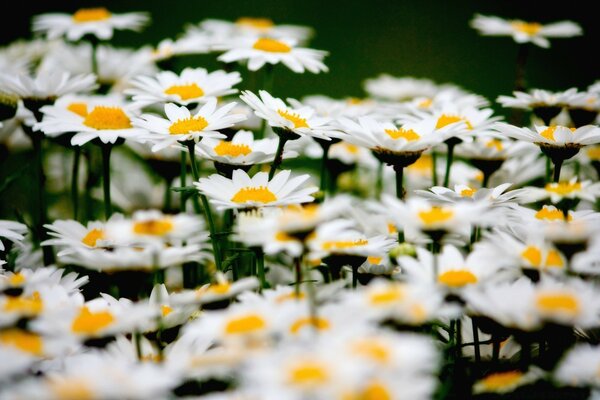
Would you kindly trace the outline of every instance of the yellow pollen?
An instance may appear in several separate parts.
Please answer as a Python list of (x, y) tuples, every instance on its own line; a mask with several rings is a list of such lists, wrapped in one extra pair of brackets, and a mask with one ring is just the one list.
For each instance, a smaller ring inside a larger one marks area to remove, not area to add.
[(163, 317), (165, 317), (169, 315), (173, 310), (170, 306), (166, 305), (162, 305), (161, 308), (161, 313)]
[(304, 327), (310, 326), (319, 331), (327, 330), (330, 329), (330, 325), (329, 321), (323, 318), (315, 317), (317, 318), (308, 317), (306, 318), (302, 318), (295, 321), (290, 327), (290, 333), (294, 334), (298, 334)]
[(326, 383), (329, 379), (329, 374), (324, 365), (317, 362), (309, 361), (305, 361), (294, 366), (289, 372), (289, 379), (292, 384), (304, 386), (317, 386)]
[(449, 220), (454, 216), (454, 211), (445, 209), (439, 206), (432, 206), (430, 210), (424, 211), (419, 211), (418, 215), (422, 222), (426, 225), (431, 225), (445, 222)]
[(15, 296), (7, 296), (6, 301), (4, 305), (4, 311), (9, 312), (13, 312), (30, 315), (35, 315), (40, 313), (43, 309), (43, 302), (38, 292), (34, 292), (31, 297)]
[(546, 257), (545, 266), (547, 267), (551, 267), (560, 268), (564, 267), (564, 262), (559, 252), (555, 250), (549, 250)]
[(101, 229), (91, 229), (81, 241), (86, 245), (90, 247), (95, 247), (96, 245), (98, 240), (101, 240), (105, 238), (105, 234), (103, 230)]
[(99, 7), (101, 8), (86, 8), (80, 9), (73, 14), (72, 19), (77, 23), (84, 23), (89, 22), (100, 21), (108, 19), (111, 17), (111, 13), (105, 8)]
[(366, 357), (372, 360), (382, 364), (387, 364), (390, 360), (390, 356), (389, 349), (383, 344), (376, 341), (368, 340), (362, 340), (355, 342), (352, 348), (353, 352), (358, 355)]
[(305, 296), (304, 292), (295, 293), (297, 292), (291, 292), (291, 293), (279, 295), (275, 300), (276, 303), (282, 303), (291, 300), (301, 300), (305, 298)]
[(267, 325), (265, 320), (260, 315), (253, 314), (249, 315), (238, 317), (231, 320), (226, 324), (225, 329), (225, 333), (232, 335), (241, 334), (251, 334), (256, 333), (265, 329)]
[(532, 266), (540, 266), (541, 264), (542, 258), (542, 254), (540, 249), (535, 246), (528, 246), (522, 251), (521, 256), (524, 260), (525, 260)]
[(96, 106), (91, 112), (87, 114), (83, 122), (83, 124), (91, 128), (99, 130), (113, 130), (130, 129), (132, 126), (130, 119), (121, 108), (117, 107), (101, 106)]
[(286, 44), (280, 41), (274, 39), (268, 38), (260, 38), (254, 43), (253, 48), (255, 49), (267, 52), (280, 53), (286, 53), (291, 52), (292, 48)]
[(369, 295), (370, 304), (378, 306), (385, 305), (396, 302), (404, 298), (404, 292), (401, 287), (397, 286), (392, 286), (373, 293)]
[(255, 202), (267, 204), (272, 202), (277, 201), (277, 197), (265, 186), (255, 187), (256, 188), (249, 187), (243, 188), (238, 191), (231, 199), (232, 202), (239, 203)]
[(542, 26), (540, 23), (534, 22), (512, 21), (511, 25), (514, 29), (522, 33), (524, 33), (530, 36), (532, 36), (536, 34), (541, 30)]
[(592, 146), (588, 148), (586, 152), (587, 152), (588, 159), (589, 158), (594, 161), (600, 160), (600, 146)]
[(430, 108), (433, 103), (433, 100), (431, 99), (425, 99), (421, 101), (420, 101), (417, 106), (420, 108)]
[(218, 145), (214, 147), (215, 153), (220, 156), (229, 156), (234, 157), (245, 156), (251, 153), (252, 151), (248, 145), (244, 144), (234, 144), (230, 142), (224, 141), (220, 141)]
[(438, 118), (435, 129), (440, 129), (450, 124), (455, 123), (460, 121), (464, 121), (468, 129), (472, 131), (473, 127), (469, 120), (465, 118), (454, 115), (451, 115), (443, 114)]
[(204, 130), (208, 126), (208, 122), (201, 115), (196, 117), (191, 117), (183, 119), (178, 120), (172, 124), (169, 128), (169, 134), (176, 135), (187, 134), (191, 132), (199, 132)]
[(581, 191), (582, 187), (580, 182), (561, 182), (557, 183), (550, 183), (546, 184), (545, 189), (548, 192), (555, 193), (561, 196), (567, 196), (575, 192)]
[(21, 351), (40, 356), (43, 354), (43, 341), (40, 335), (13, 328), (1, 331), (0, 332), (0, 342), (4, 345), (14, 347)]
[(133, 226), (133, 231), (135, 234), (142, 235), (163, 236), (171, 232), (174, 228), (173, 223), (170, 219), (161, 219), (157, 220), (151, 220), (135, 222)]
[(294, 124), (294, 128), (308, 128), (309, 126), (305, 118), (301, 118), (297, 113), (290, 112), (286, 110), (277, 110), (278, 114), (282, 117), (291, 122)]
[(482, 379), (481, 384), (489, 391), (494, 391), (503, 389), (509, 386), (515, 385), (520, 381), (523, 376), (523, 373), (519, 371), (508, 371), (504, 372), (500, 372), (491, 374)]
[(230, 283), (226, 282), (222, 282), (224, 283), (211, 284), (208, 288), (208, 292), (215, 294), (226, 294), (230, 292), (231, 287)]
[(385, 133), (393, 139), (396, 140), (400, 138), (404, 139), (407, 141), (412, 141), (417, 140), (421, 137), (414, 130), (410, 129), (406, 130), (401, 128), (396, 130), (392, 129), (387, 129), (386, 128)]
[(353, 241), (327, 241), (322, 244), (322, 248), (325, 250), (338, 250), (351, 248), (361, 246), (367, 245), (369, 240), (363, 239), (358, 239)]
[(382, 261), (383, 258), (382, 257), (370, 256), (367, 259), (367, 260), (370, 264), (379, 265)]
[(477, 283), (478, 279), (473, 273), (467, 270), (450, 270), (443, 273), (438, 277), (438, 281), (443, 284), (447, 286), (454, 287), (462, 287), (471, 284)]
[(477, 191), (477, 189), (469, 188), (461, 190), (460, 195), (463, 197), (472, 197)]
[(11, 286), (18, 286), (23, 284), (26, 280), (25, 276), (21, 273), (20, 272), (12, 275), (8, 278), (8, 281)]
[(168, 95), (175, 95), (179, 96), (181, 100), (187, 100), (201, 97), (204, 95), (204, 91), (195, 83), (190, 83), (192, 84), (174, 85), (164, 90), (164, 93)]
[(114, 316), (108, 311), (103, 311), (93, 312), (89, 310), (87, 306), (84, 306), (73, 321), (71, 329), (74, 333), (91, 334), (97, 333), (109, 326), (114, 322)]
[[(551, 141), (555, 141), (554, 134), (558, 126), (551, 126), (544, 129), (539, 135)], [(577, 129), (574, 128), (568, 128), (573, 132)]]
[(388, 223), (387, 226), (388, 233), (392, 235), (397, 233), (398, 231), (396, 227), (393, 223)]
[(350, 153), (355, 155), (358, 154), (359, 150), (359, 147), (355, 145), (348, 143), (343, 143), (344, 148)]
[(497, 139), (491, 139), (484, 145), (488, 148), (494, 148), (499, 152), (503, 150), (503, 145), (501, 141)]
[(284, 232), (280, 231), (275, 234), (275, 239), (278, 241), (283, 242), (287, 242), (296, 241), (296, 239), (295, 239)]
[(68, 379), (62, 379), (60, 380), (54, 380), (50, 385), (50, 390), (54, 393), (55, 397), (64, 400), (91, 400), (97, 398), (87, 382), (83, 381), (75, 381)]
[(87, 112), (87, 104), (85, 103), (80, 102), (76, 102), (68, 105), (67, 110), (78, 115), (82, 117), (86, 117), (88, 113)]
[(241, 26), (248, 27), (263, 31), (268, 30), (275, 25), (272, 20), (267, 18), (260, 18), (244, 17), (240, 17), (236, 22), (236, 24)]
[(537, 295), (536, 305), (541, 311), (552, 312), (565, 312), (571, 314), (577, 314), (579, 311), (579, 302), (577, 298), (571, 294), (567, 293), (541, 293)]
[[(542, 209), (535, 213), (535, 218), (542, 220), (551, 221), (565, 221), (564, 213), (560, 210), (553, 207), (551, 208), (548, 206), (544, 205)], [(567, 220), (572, 220), (572, 215), (569, 214)]]

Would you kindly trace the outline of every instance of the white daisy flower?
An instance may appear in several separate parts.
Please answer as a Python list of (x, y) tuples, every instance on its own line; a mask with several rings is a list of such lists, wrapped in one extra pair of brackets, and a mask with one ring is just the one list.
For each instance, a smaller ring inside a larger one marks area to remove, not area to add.
[(570, 21), (564, 21), (547, 24), (543, 24), (536, 22), (528, 22), (520, 20), (507, 20), (494, 16), (485, 16), (477, 14), (471, 22), (471, 26), (483, 35), (492, 36), (510, 36), (518, 43), (526, 43), (530, 42), (540, 47), (545, 48), (550, 47), (550, 43), (549, 38), (564, 38), (582, 35), (582, 30), (580, 26), (574, 22)]
[(553, 92), (541, 89), (533, 89), (528, 92), (517, 91), (513, 92), (513, 97), (502, 95), (497, 98), (497, 102), (501, 104), (504, 107), (510, 108), (529, 109), (556, 107), (560, 109), (570, 103), (570, 101), (577, 92), (577, 88), (572, 88), (561, 92)]
[(481, 167), (487, 161), (503, 161), (512, 158), (519, 157), (532, 152), (533, 145), (526, 142), (510, 140), (511, 139), (501, 139), (488, 135), (479, 135), (472, 141), (464, 141), (455, 147), (455, 156), (462, 157), (469, 159), (475, 165)]
[[(98, 221), (89, 221), (86, 227), (77, 221), (71, 220), (57, 220), (52, 223), (44, 226), (48, 231), (48, 236), (52, 238), (42, 242), (43, 247), (49, 245), (58, 247), (59, 251), (57, 255), (60, 256), (74, 251), (78, 248), (98, 248), (111, 247), (115, 243), (106, 236), (105, 223)], [(119, 215), (115, 214), (110, 219), (120, 219)]]
[(218, 272), (214, 283), (205, 284), (198, 288), (191, 290), (184, 290), (170, 295), (171, 302), (176, 305), (198, 305), (216, 302), (224, 300), (233, 299), (245, 292), (253, 291), (259, 287), (259, 280), (255, 277), (250, 277), (242, 278), (234, 282), (229, 281), (223, 273)]
[(94, 75), (88, 74), (71, 75), (70, 73), (58, 70), (52, 71), (42, 71), (33, 76), (28, 74), (10, 75), (0, 74), (0, 85), (4, 90), (21, 98), (21, 99), (44, 100), (48, 101), (67, 94), (76, 93), (88, 92), (92, 90), (96, 87), (96, 79)]
[(279, 24), (275, 24), (271, 19), (262, 17), (239, 17), (235, 22), (213, 19), (206, 19), (199, 24), (199, 28), (208, 32), (218, 37), (232, 37), (236, 38), (239, 36), (255, 36), (259, 35), (274, 38), (292, 38), (302, 42), (306, 41), (313, 35), (313, 31), (310, 27), (295, 25)]
[(560, 361), (554, 372), (554, 378), (563, 385), (572, 386), (591, 386), (596, 387), (600, 386), (600, 378), (596, 372), (600, 369), (600, 346), (585, 343), (581, 343), (576, 345), (566, 353), (566, 354)]
[(208, 197), (212, 203), (216, 204), (219, 209), (233, 209), (254, 208), (264, 206), (275, 206), (306, 203), (314, 200), (311, 194), (319, 191), (317, 187), (298, 188), (311, 177), (307, 175), (296, 176), (290, 179), (291, 171), (285, 170), (278, 173), (269, 181), (267, 172), (259, 172), (251, 178), (244, 170), (238, 169), (233, 171), (232, 179), (228, 179), (218, 174), (214, 174), (207, 178), (200, 178), (199, 182), (193, 182), (197, 189)]
[(186, 68), (179, 74), (169, 71), (163, 71), (153, 76), (140, 76), (131, 80), (132, 89), (127, 89), (125, 93), (131, 95), (134, 103), (143, 107), (158, 103), (173, 103), (186, 106), (195, 103), (206, 103), (210, 98), (224, 96), (237, 92), (232, 87), (242, 81), (239, 72), (228, 73), (220, 70), (209, 73), (205, 68)]
[(364, 89), (370, 96), (390, 101), (404, 101), (419, 97), (431, 98), (437, 93), (439, 89), (436, 83), (428, 79), (421, 79), (410, 77), (396, 77), (386, 74), (382, 74), (377, 77), (368, 79), (364, 83)]
[(338, 137), (340, 133), (335, 126), (331, 125), (331, 120), (329, 119), (318, 117), (313, 109), (309, 107), (293, 108), (285, 104), (283, 100), (274, 97), (264, 90), (260, 90), (259, 93), (260, 98), (250, 91), (242, 91), (240, 98), (252, 108), (257, 116), (267, 121), (271, 127), (283, 128), (299, 136), (309, 136), (320, 139), (329, 140), (333, 137)]
[(103, 143), (116, 143), (119, 139), (123, 140), (136, 137), (144, 134), (145, 130), (135, 127), (132, 120), (137, 110), (130, 104), (121, 101), (115, 97), (107, 96), (104, 100), (98, 99), (93, 106), (85, 110), (82, 106), (78, 112), (53, 108), (42, 110), (44, 113), (48, 112), (48, 117), (34, 126), (45, 133), (51, 134), (59, 132), (75, 132), (70, 142), (74, 146), (81, 146), (95, 139), (99, 140)]
[[(16, 243), (24, 239), (23, 235), (27, 232), (27, 228), (24, 224), (13, 221), (7, 220), (0, 220), (0, 237), (8, 239)], [(0, 251), (5, 251), (5, 246), (0, 239)]]
[(147, 140), (153, 143), (152, 151), (158, 151), (179, 142), (183, 142), (191, 140), (197, 142), (204, 137), (222, 138), (226, 136), (217, 131), (227, 128), (244, 119), (243, 115), (229, 113), (236, 103), (230, 103), (217, 109), (217, 102), (215, 98), (210, 98), (194, 115), (184, 106), (180, 107), (171, 103), (165, 104), (164, 109), (167, 118), (160, 117), (152, 114), (145, 114), (134, 120), (134, 125), (147, 133), (141, 136), (140, 140)]
[[(228, 141), (208, 137), (199, 142), (196, 148), (196, 153), (203, 158), (208, 159), (221, 164), (238, 166), (242, 167), (249, 167), (256, 164), (270, 163), (274, 160), (277, 148), (277, 138), (270, 138), (255, 140), (252, 132), (243, 130), (240, 130)], [(284, 150), (282, 157), (283, 159), (295, 157), (297, 153), (290, 150)]]
[(578, 181), (576, 177), (569, 181), (565, 181), (548, 183), (543, 188), (533, 187), (527, 187), (516, 190), (517, 194), (517, 200), (524, 203), (530, 203), (541, 200), (550, 199), (552, 203), (557, 203), (564, 199), (579, 199), (594, 202), (600, 195), (600, 182), (593, 182), (589, 180), (583, 181)]
[(74, 14), (58, 13), (52, 13), (35, 16), (33, 20), (32, 29), (35, 33), (44, 33), (50, 40), (64, 37), (70, 41), (75, 41), (81, 39), (85, 34), (90, 34), (102, 40), (108, 40), (112, 38), (114, 30), (127, 30), (140, 31), (149, 21), (148, 13), (136, 12), (120, 14), (113, 14), (105, 8), (100, 7), (98, 8), (84, 8), (77, 10)]
[(164, 39), (160, 41), (152, 51), (152, 59), (156, 62), (170, 59), (177, 56), (196, 54), (205, 54), (210, 52), (214, 41), (213, 41), (211, 36), (207, 34), (199, 34), (195, 35), (186, 35), (175, 40), (169, 39)]
[(286, 38), (275, 39), (266, 37), (243, 37), (217, 47), (218, 50), (226, 50), (223, 54), (218, 57), (218, 60), (227, 63), (231, 63), (237, 61), (247, 61), (247, 66), (250, 71), (255, 71), (261, 68), (266, 64), (270, 64), (275, 65), (281, 63), (296, 73), (304, 73), (306, 70), (313, 73), (327, 72), (329, 68), (321, 61), (329, 52), (307, 48), (296, 47), (296, 41), (292, 39)]
[(592, 125), (588, 125), (577, 128), (571, 128), (563, 126), (535, 126), (535, 131), (528, 128), (521, 128), (505, 123), (499, 123), (494, 124), (494, 129), (501, 134), (508, 137), (533, 143), (541, 147), (562, 147), (579, 148), (587, 145), (600, 143), (600, 128)]

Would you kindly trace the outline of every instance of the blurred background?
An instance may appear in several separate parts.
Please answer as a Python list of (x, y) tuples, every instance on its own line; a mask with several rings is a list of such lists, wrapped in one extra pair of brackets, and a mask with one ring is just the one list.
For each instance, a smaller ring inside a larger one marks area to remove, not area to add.
[[(325, 74), (294, 74), (282, 67), (276, 69), (274, 94), (285, 97), (299, 97), (309, 94), (321, 93), (335, 97), (363, 96), (362, 83), (364, 79), (383, 73), (429, 78), (439, 83), (452, 82), (494, 100), (500, 94), (511, 94), (514, 82), (517, 46), (510, 37), (482, 37), (468, 25), (475, 13), (544, 23), (568, 19), (580, 23), (585, 36), (567, 39), (554, 39), (550, 49), (532, 47), (527, 66), (527, 86), (558, 90), (574, 87), (584, 88), (600, 77), (600, 62), (598, 42), (600, 27), (594, 2), (575, 1), (558, 3), (533, 1), (473, 1), (463, 0), (443, 1), (411, 0), (407, 1), (373, 0), (366, 1), (280, 0), (225, 0), (213, 1), (201, 0), (85, 1), (56, 1), (12, 2), (10, 13), (4, 16), (10, 20), (10, 28), (5, 22), (0, 39), (0, 44), (4, 45), (16, 39), (30, 37), (30, 22), (33, 15), (48, 12), (73, 12), (80, 8), (103, 6), (114, 12), (149, 11), (153, 23), (141, 34), (117, 31), (113, 43), (122, 46), (155, 45), (164, 38), (173, 38), (183, 31), (185, 25), (196, 23), (206, 18), (216, 18), (234, 20), (242, 16), (271, 18), (275, 23), (301, 24), (313, 27), (317, 33), (310, 46), (331, 52), (325, 61), (331, 71)], [(214, 55), (189, 57), (180, 60), (175, 69), (190, 65), (218, 68)], [(505, 112), (495, 105), (496, 111)]]

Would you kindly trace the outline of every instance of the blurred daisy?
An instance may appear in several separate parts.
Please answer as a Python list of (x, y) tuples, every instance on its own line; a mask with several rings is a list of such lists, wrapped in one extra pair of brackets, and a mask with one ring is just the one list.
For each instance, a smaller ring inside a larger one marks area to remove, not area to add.
[(557, 203), (564, 199), (579, 199), (594, 202), (600, 195), (600, 182), (593, 182), (588, 180), (584, 181), (577, 181), (576, 177), (569, 181), (565, 181), (548, 183), (543, 188), (533, 187), (525, 187), (516, 191), (518, 201), (526, 203), (536, 202), (541, 200), (550, 199), (552, 203)]
[(528, 92), (523, 92), (517, 91), (513, 92), (513, 97), (509, 96), (499, 96), (496, 101), (504, 107), (533, 110), (534, 114), (543, 120), (546, 125), (550, 125), (551, 120), (559, 114), (563, 108), (570, 103), (572, 99), (577, 93), (577, 88), (571, 88), (562, 92), (552, 92), (540, 89), (533, 89)]
[(545, 48), (550, 47), (550, 43), (549, 38), (564, 38), (582, 35), (582, 30), (579, 25), (571, 21), (563, 21), (543, 25), (537, 22), (528, 22), (520, 20), (507, 20), (494, 16), (485, 16), (477, 14), (471, 22), (471, 26), (477, 30), (481, 35), (496, 36), (510, 36), (518, 43), (526, 43), (530, 42), (540, 47)]
[(370, 96), (389, 101), (404, 101), (419, 97), (430, 98), (434, 96), (439, 90), (438, 86), (432, 81), (428, 79), (421, 79), (410, 77), (396, 77), (386, 74), (382, 74), (377, 77), (368, 79), (364, 83), (364, 89)]
[[(44, 226), (48, 230), (48, 234), (51, 238), (42, 243), (43, 246), (51, 245), (55, 246), (59, 249), (58, 256), (72, 252), (77, 248), (95, 248), (110, 247), (115, 243), (106, 236), (105, 223), (98, 221), (89, 221), (86, 227), (77, 221), (71, 220), (57, 220), (52, 223)], [(116, 219), (120, 217), (115, 214), (111, 219)]]
[(475, 394), (488, 393), (492, 393), (503, 394), (513, 392), (519, 387), (531, 384), (538, 380), (543, 378), (544, 372), (536, 367), (532, 367), (526, 371), (513, 370), (498, 372), (494, 372), (487, 375), (474, 383), (473, 390)]
[(141, 140), (147, 140), (153, 143), (152, 151), (158, 151), (179, 142), (192, 141), (198, 142), (202, 137), (225, 138), (223, 134), (217, 131), (227, 128), (244, 119), (243, 115), (229, 113), (236, 103), (230, 103), (218, 109), (216, 98), (210, 98), (193, 116), (186, 106), (180, 106), (170, 103), (164, 105), (164, 110), (167, 118), (160, 117), (150, 114), (145, 114), (134, 120), (134, 126), (147, 133), (140, 137)]
[(276, 206), (311, 202), (315, 199), (310, 195), (319, 189), (316, 187), (298, 188), (309, 179), (309, 175), (301, 175), (290, 179), (291, 171), (285, 170), (278, 173), (269, 181), (267, 172), (260, 172), (251, 177), (243, 170), (238, 169), (233, 171), (232, 179), (228, 179), (218, 174), (214, 174), (207, 178), (200, 178), (199, 182), (193, 182), (197, 189), (208, 197), (212, 203), (217, 204), (218, 209), (229, 209), (252, 208), (264, 206)]
[(227, 36), (231, 37), (246, 36), (255, 36), (259, 35), (274, 38), (293, 38), (299, 41), (303, 42), (309, 39), (313, 35), (313, 30), (309, 27), (296, 25), (280, 24), (276, 24), (271, 19), (262, 17), (241, 17), (232, 22), (223, 20), (211, 19), (207, 19), (201, 22), (199, 26), (202, 29), (218, 37)]
[[(8, 239), (14, 242), (18, 242), (24, 239), (24, 235), (27, 231), (26, 225), (16, 222), (8, 220), (0, 220), (0, 237)], [(0, 239), (0, 251), (5, 251), (5, 246)]]
[(527, 153), (531, 153), (533, 146), (526, 142), (510, 140), (511, 139), (501, 139), (488, 135), (479, 135), (472, 141), (464, 141), (455, 148), (455, 155), (469, 159), (474, 166), (486, 168), (483, 163), (487, 161), (503, 161), (510, 158), (519, 157)]
[(140, 76), (131, 80), (131, 89), (126, 90), (127, 94), (131, 95), (134, 103), (142, 107), (158, 103), (173, 103), (186, 106), (198, 103), (206, 103), (210, 98), (224, 96), (237, 92), (232, 87), (242, 81), (239, 72), (228, 73), (220, 70), (209, 73), (205, 68), (186, 68), (179, 74), (169, 71), (160, 72), (154, 76)]
[(200, 305), (230, 299), (234, 299), (239, 295), (245, 292), (255, 290), (259, 285), (259, 280), (255, 277), (246, 277), (233, 282), (227, 279), (223, 273), (218, 272), (215, 278), (215, 282), (203, 285), (201, 287), (191, 290), (186, 290), (171, 294), (170, 299), (173, 304), (178, 305)]
[(430, 187), (429, 191), (417, 190), (414, 192), (422, 197), (429, 199), (435, 202), (447, 203), (454, 203), (462, 201), (470, 201), (487, 203), (488, 206), (499, 206), (512, 201), (517, 197), (517, 192), (506, 190), (512, 185), (509, 183), (505, 183), (493, 188), (482, 188), (478, 189), (465, 185), (455, 185), (454, 190), (439, 186)]
[(329, 119), (318, 117), (313, 109), (307, 106), (298, 109), (292, 108), (285, 104), (283, 100), (274, 97), (264, 90), (259, 91), (260, 98), (250, 91), (242, 91), (240, 98), (252, 108), (257, 116), (265, 120), (272, 127), (283, 128), (297, 135), (302, 136), (306, 135), (320, 139), (329, 140), (333, 137), (339, 136), (339, 132), (335, 126), (330, 125), (331, 121)]
[(328, 54), (326, 51), (318, 50), (308, 48), (296, 47), (296, 40), (285, 38), (275, 39), (267, 37), (243, 37), (231, 42), (217, 48), (226, 51), (218, 57), (218, 60), (226, 63), (230, 63), (238, 61), (248, 61), (247, 66), (250, 71), (255, 71), (261, 68), (266, 64), (270, 64), (275, 65), (281, 63), (296, 73), (303, 73), (307, 71), (314, 73), (327, 72), (328, 68), (322, 61), (324, 57)]
[(600, 386), (600, 378), (596, 372), (600, 369), (600, 346), (584, 343), (580, 343), (570, 349), (560, 361), (554, 372), (554, 378), (563, 385), (570, 386), (591, 386), (596, 387)]
[(113, 14), (105, 8), (99, 8), (84, 8), (77, 10), (74, 14), (52, 13), (39, 15), (34, 17), (32, 27), (33, 32), (46, 34), (47, 38), (51, 40), (59, 38), (64, 36), (68, 41), (75, 41), (81, 39), (85, 34), (90, 34), (102, 40), (108, 40), (112, 38), (114, 30), (127, 30), (140, 31), (149, 21), (148, 13), (136, 12), (120, 14)]

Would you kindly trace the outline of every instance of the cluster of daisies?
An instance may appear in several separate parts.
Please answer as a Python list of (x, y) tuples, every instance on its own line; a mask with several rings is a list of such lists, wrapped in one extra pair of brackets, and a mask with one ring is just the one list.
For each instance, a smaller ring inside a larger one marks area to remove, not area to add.
[[(141, 30), (150, 20), (145, 13), (114, 14), (102, 7), (65, 14), (45, 14), (32, 19), (36, 39), (14, 43), (0, 50), (0, 140), (10, 162), (15, 155), (26, 154), (32, 179), (29, 204), (15, 205), (0, 222), (0, 399), (144, 399), (148, 398), (385, 400), (392, 399), (470, 398), (501, 394), (521, 399), (543, 393), (581, 399), (600, 395), (600, 289), (597, 283), (600, 276), (600, 83), (558, 92), (534, 89), (494, 99), (514, 114), (509, 123), (495, 113), (489, 100), (455, 85), (384, 74), (364, 81), (365, 98), (336, 99), (316, 94), (298, 100), (276, 98), (269, 89), (242, 81), (242, 68), (266, 81), (278, 67), (298, 73), (326, 72), (325, 51), (307, 48), (313, 30), (304, 26), (279, 25), (266, 18), (241, 18), (236, 21), (206, 20), (153, 47), (129, 49), (109, 45), (115, 30)], [(519, 45), (549, 47), (549, 39), (581, 35), (581, 27), (570, 21), (545, 24), (476, 15), (471, 24), (484, 35), (512, 36)], [(215, 52), (224, 69), (212, 71), (193, 65), (176, 72), (168, 67), (178, 56)], [(0, 193), (9, 189), (14, 177), (0, 183)]]

